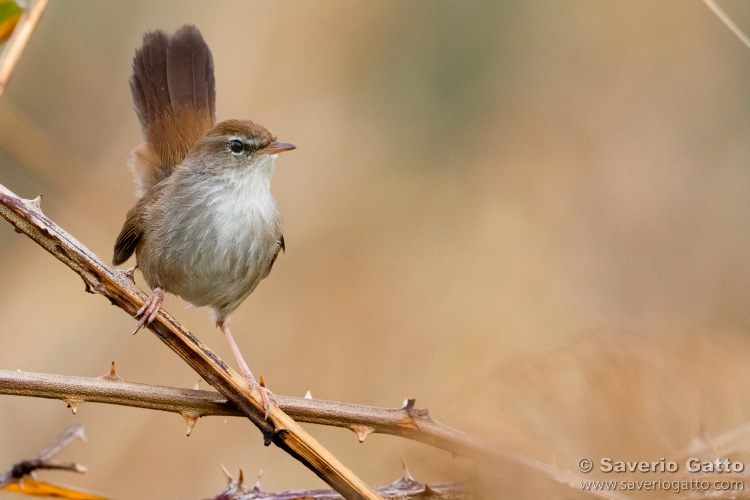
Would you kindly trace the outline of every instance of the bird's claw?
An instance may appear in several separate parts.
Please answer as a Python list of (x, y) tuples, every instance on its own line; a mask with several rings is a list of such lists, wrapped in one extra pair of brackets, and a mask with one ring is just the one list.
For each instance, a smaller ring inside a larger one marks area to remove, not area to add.
[(252, 388), (260, 392), (264, 402), (265, 415), (265, 419), (267, 419), (272, 403), (278, 407), (278, 402), (275, 395), (267, 388), (263, 385), (257, 382), (252, 374), (243, 374), (243, 376), (250, 386)]
[(140, 329), (149, 324), (154, 320), (159, 311), (164, 298), (164, 293), (162, 289), (157, 287), (152, 292), (150, 296), (146, 300), (140, 309), (135, 314), (134, 318), (138, 318), (138, 322), (136, 327), (132, 334), (133, 335), (137, 333)]

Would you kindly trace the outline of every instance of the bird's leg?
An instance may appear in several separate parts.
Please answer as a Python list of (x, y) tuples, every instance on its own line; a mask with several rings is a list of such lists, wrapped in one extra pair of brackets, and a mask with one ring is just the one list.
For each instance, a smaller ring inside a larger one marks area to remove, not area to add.
[(133, 335), (139, 331), (139, 330), (153, 321), (157, 314), (160, 308), (164, 298), (164, 292), (161, 288), (157, 287), (151, 293), (142, 306), (137, 312), (133, 318), (138, 318), (137, 328), (132, 333)]
[(229, 343), (237, 362), (240, 367), (241, 373), (243, 377), (251, 387), (259, 391), (262, 395), (266, 412), (266, 418), (268, 417), (268, 413), (272, 402), (277, 404), (277, 402), (271, 391), (258, 383), (250, 370), (238, 348), (230, 332), (228, 324), (226, 323), (219, 326), (221, 330), (225, 335)]

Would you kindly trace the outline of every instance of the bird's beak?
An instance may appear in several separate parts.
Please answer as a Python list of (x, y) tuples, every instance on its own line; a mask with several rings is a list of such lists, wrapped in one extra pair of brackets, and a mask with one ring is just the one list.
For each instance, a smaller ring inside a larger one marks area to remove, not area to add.
[(265, 147), (257, 151), (259, 155), (260, 154), (278, 154), (278, 153), (294, 149), (297, 147), (292, 144), (280, 142), (273, 142)]

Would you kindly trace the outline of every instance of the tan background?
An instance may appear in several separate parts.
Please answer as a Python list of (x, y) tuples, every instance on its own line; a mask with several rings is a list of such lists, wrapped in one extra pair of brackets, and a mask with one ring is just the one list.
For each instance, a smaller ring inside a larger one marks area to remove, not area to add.
[[(196, 23), (215, 54), (218, 118), (253, 118), (299, 148), (281, 156), (272, 189), (284, 216), (287, 247), (270, 276), (232, 317), (233, 332), (253, 371), (263, 374), (276, 392), (390, 407), (412, 396), (436, 418), (569, 471), (581, 456), (652, 460), (676, 452), (698, 436), (715, 435), (742, 425), (750, 414), (750, 258), (750, 53), (700, 1), (606, 1), (520, 2), (51, 2), (0, 104), (0, 182), (26, 198), (44, 193), (44, 212), (106, 260), (134, 195), (125, 159), (140, 137), (127, 83), (132, 56), (145, 31)], [(71, 422), (85, 423), (89, 441), (64, 454), (90, 467), (88, 475), (48, 474), (44, 476), (118, 499), (200, 499), (216, 494), (225, 486), (218, 464), (252, 475), (263, 468), (265, 489), (320, 487), (323, 483), (276, 448), (264, 448), (258, 431), (241, 419), (202, 419), (189, 439), (179, 415), (85, 403), (74, 417), (62, 402), (0, 396), (0, 470), (30, 455)], [(102, 298), (84, 293), (82, 280), (3, 222), (0, 226), (0, 368), (86, 376), (100, 376), (115, 359), (121, 376), (132, 381), (192, 388), (198, 377), (149, 332), (129, 336), (135, 322)], [(371, 436), (362, 446), (348, 430), (309, 428), (369, 483), (387, 483), (398, 476), (402, 451), (418, 480), (444, 481), (465, 478), (470, 466), (440, 451), (387, 436)], [(205, 315), (171, 296), (165, 307), (227, 360), (232, 353)], [(750, 3), (728, 0), (721, 3), (745, 30), (750, 32)]]

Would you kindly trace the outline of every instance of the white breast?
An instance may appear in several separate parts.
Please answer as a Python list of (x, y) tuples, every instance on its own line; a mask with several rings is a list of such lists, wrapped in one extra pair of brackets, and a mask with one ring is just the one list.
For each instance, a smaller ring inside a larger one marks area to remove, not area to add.
[[(150, 224), (152, 234), (146, 236), (142, 253), (149, 253), (148, 258), (139, 257), (139, 261), (149, 262), (143, 272), (150, 286), (160, 286), (168, 292), (176, 294), (197, 306), (208, 306), (231, 313), (253, 290), (265, 275), (276, 252), (282, 232), (281, 218), (270, 190), (270, 182), (275, 164), (275, 156), (263, 155), (248, 168), (223, 170), (220, 174), (207, 175), (200, 172), (184, 172), (179, 169), (170, 177), (174, 180), (166, 199), (170, 200), (163, 210), (151, 214), (156, 224)], [(158, 248), (149, 242), (168, 242)]]

